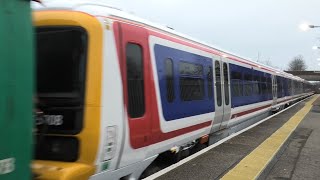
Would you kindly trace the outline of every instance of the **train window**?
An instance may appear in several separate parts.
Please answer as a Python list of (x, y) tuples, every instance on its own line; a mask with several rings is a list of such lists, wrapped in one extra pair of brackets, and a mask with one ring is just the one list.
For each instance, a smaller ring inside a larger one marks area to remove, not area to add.
[(180, 62), (179, 65), (179, 71), (181, 75), (187, 75), (202, 76), (203, 74), (203, 66), (199, 64), (197, 64), (186, 62)]
[(252, 75), (250, 74), (244, 74), (244, 81), (245, 79), (244, 84), (244, 96), (251, 96), (253, 92), (253, 83), (251, 82), (252, 80)]
[(262, 88), (261, 94), (265, 95), (266, 94), (268, 93), (267, 86), (267, 84), (265, 83), (261, 83), (261, 90)]
[(127, 70), (126, 68), (127, 76), (127, 80), (128, 102), (128, 112), (130, 116), (130, 117), (135, 118), (143, 116), (145, 112), (144, 87), (143, 63), (143, 60), (142, 47), (137, 44), (132, 43), (128, 43), (126, 47), (126, 60)]
[(175, 100), (174, 87), (174, 78), (173, 74), (174, 76), (173, 67), (173, 63), (172, 59), (169, 58), (165, 60), (165, 67), (166, 75), (166, 79), (167, 99), (168, 102), (173, 102), (174, 98)]
[[(202, 56), (185, 51), (158, 44), (154, 44), (154, 49), (155, 61), (156, 65), (154, 70), (157, 74), (157, 79), (156, 83), (159, 89), (160, 107), (162, 107), (162, 114), (165, 121), (174, 121), (179, 119), (198, 115), (215, 111), (214, 90), (214, 73), (212, 58)], [(168, 95), (169, 90), (173, 92), (172, 96)], [(173, 87), (168, 85), (172, 83)], [(172, 75), (172, 81), (170, 82), (171, 76)]]
[(251, 96), (253, 91), (252, 84), (251, 82), (247, 81), (245, 82), (244, 83), (244, 96)]
[(267, 79), (267, 83), (271, 83), (270, 84), (272, 83), (271, 77), (268, 77)]
[(260, 87), (261, 89), (260, 88), (261, 92), (260, 90), (261, 94), (265, 95), (263, 94), (267, 94), (267, 83), (266, 85), (267, 81), (267, 78), (262, 76), (261, 79)]
[(268, 77), (267, 80), (267, 89), (268, 89), (267, 93), (270, 94), (272, 93), (272, 82), (271, 77)]
[(253, 85), (253, 94), (255, 95), (259, 95), (261, 91), (261, 86), (259, 85), (260, 83), (260, 76), (255, 75), (254, 77), (253, 75), (253, 82), (254, 80)]
[(288, 80), (285, 78), (283, 78), (283, 88), (284, 96), (288, 96)]
[(205, 96), (204, 89), (204, 82), (202, 78), (183, 77), (180, 77), (180, 97), (183, 101), (187, 101), (200, 100), (204, 99), (204, 94)]
[(225, 104), (228, 105), (229, 105), (229, 80), (228, 73), (229, 75), (228, 71), (229, 73), (228, 69), (228, 65), (225, 63), (223, 63), (223, 67), (224, 79), (224, 84), (225, 100)]
[(222, 89), (221, 84), (221, 76), (220, 63), (219, 61), (215, 61), (215, 74), (216, 78), (215, 76), (216, 89), (217, 101), (217, 105), (220, 106), (222, 105), (222, 92), (221, 87)]
[(86, 55), (88, 39), (87, 34), (84, 29), (77, 27), (45, 27), (41, 28), (37, 28), (37, 77), (37, 90), (38, 96), (62, 98), (72, 98), (76, 97), (81, 99), (84, 93), (86, 70), (86, 62), (87, 60)]
[(260, 76), (256, 75), (255, 77), (254, 75), (254, 81), (256, 82), (260, 82)]
[(242, 74), (239, 72), (234, 71), (232, 72), (231, 73), (231, 89), (232, 97), (235, 97), (242, 96), (243, 91), (242, 86)]
[[(36, 28), (36, 43), (37, 47), (36, 62), (36, 81), (37, 101), (37, 106), (48, 115), (51, 114), (56, 114), (63, 118), (63, 122), (58, 126), (50, 126), (46, 127), (46, 132), (49, 134), (53, 134), (57, 133), (62, 134), (76, 134), (80, 132), (83, 126), (84, 109), (87, 62), (87, 50), (89, 38), (85, 29), (74, 26), (47, 26)], [(40, 142), (41, 146), (44, 144)]]
[(231, 74), (231, 79), (236, 79), (241, 80), (242, 78), (242, 74), (240, 72), (236, 72), (234, 70)]
[(290, 79), (288, 79), (288, 95), (292, 95), (292, 80)]
[(244, 80), (247, 81), (252, 81), (252, 75), (250, 74), (244, 74)]
[(198, 64), (195, 64), (187, 62), (179, 62), (179, 69), (180, 75), (181, 75), (179, 80), (180, 86), (180, 97), (183, 101), (187, 101), (200, 100), (204, 99), (205, 94), (204, 87), (204, 79), (202, 78), (203, 72), (203, 66)]
[(283, 86), (281, 85), (283, 85), (282, 78), (281, 77), (277, 77), (276, 81), (277, 79), (277, 96), (278, 98), (283, 96), (282, 93)]
[(212, 68), (211, 66), (207, 68), (207, 73), (208, 89), (208, 95), (209, 99), (212, 99), (213, 95), (213, 80), (212, 76), (213, 76), (212, 72)]

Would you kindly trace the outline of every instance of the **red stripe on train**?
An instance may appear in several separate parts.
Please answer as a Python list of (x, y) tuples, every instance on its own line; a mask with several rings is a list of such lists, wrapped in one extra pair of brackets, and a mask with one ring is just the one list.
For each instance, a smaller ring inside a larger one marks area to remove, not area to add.
[(256, 108), (241, 112), (234, 114), (231, 116), (231, 119), (233, 119), (237, 117), (243, 116), (257, 111), (270, 107), (271, 107), (271, 104), (270, 104)]
[[(268, 104), (268, 105), (263, 106), (256, 108), (255, 108), (245, 111), (234, 114), (231, 116), (231, 119), (233, 119), (237, 117), (243, 116), (257, 111), (270, 107), (272, 104)], [(276, 103), (280, 103), (291, 100), (292, 98), (288, 99), (286, 99), (278, 102)]]

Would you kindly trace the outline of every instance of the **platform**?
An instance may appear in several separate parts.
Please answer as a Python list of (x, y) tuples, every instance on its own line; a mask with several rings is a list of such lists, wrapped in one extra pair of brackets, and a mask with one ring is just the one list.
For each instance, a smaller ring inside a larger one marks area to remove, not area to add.
[(225, 142), (209, 150), (203, 150), (197, 153), (187, 160), (183, 160), (145, 179), (170, 180), (219, 179), (314, 179), (320, 178), (320, 95), (315, 95), (307, 99), (290, 107), (285, 111)]
[(299, 125), (294, 132), (288, 141), (288, 142), (284, 148), (284, 150), (277, 158), (276, 163), (272, 167), (268, 174), (267, 173), (266, 179), (320, 179), (320, 98), (318, 98), (313, 104), (312, 108)]

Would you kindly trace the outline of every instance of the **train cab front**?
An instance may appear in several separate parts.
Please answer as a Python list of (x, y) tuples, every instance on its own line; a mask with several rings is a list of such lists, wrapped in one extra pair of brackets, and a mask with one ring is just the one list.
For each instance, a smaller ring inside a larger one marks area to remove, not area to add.
[(36, 123), (35, 138), (35, 159), (32, 165), (32, 169), (35, 175), (35, 179), (88, 179), (95, 171), (95, 164), (99, 143), (100, 128), (101, 94), (102, 42), (102, 36), (103, 34), (100, 22), (94, 17), (84, 13), (72, 11), (60, 10), (50, 10), (46, 11), (35, 11), (33, 15), (36, 37), (36, 53), (37, 57), (35, 66), (36, 86), (36, 94), (34, 98), (35, 104)]

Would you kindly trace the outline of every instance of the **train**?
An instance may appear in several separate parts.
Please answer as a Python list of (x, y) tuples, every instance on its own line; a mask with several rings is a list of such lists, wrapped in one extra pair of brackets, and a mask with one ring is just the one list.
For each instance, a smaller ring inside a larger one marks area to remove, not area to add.
[(34, 70), (34, 52), (33, 29), (31, 17), (30, 1), (12, 0), (4, 0), (0, 2), (0, 40), (0, 100), (0, 180), (28, 180), (32, 178), (30, 165), (32, 157), (32, 149), (33, 137), (32, 133), (34, 124), (32, 111), (33, 107), (34, 78), (33, 74)]
[(311, 84), (300, 78), (268, 66), (255, 62), (184, 35), (170, 28), (153, 23), (100, 2), (77, 0), (68, 1), (60, 0), (53, 0), (40, 3), (32, 3), (36, 42), (36, 78), (37, 136), (35, 150), (35, 159), (32, 164), (32, 170), (36, 179), (89, 179), (93, 180), (112, 179), (139, 179), (162, 154), (174, 155), (185, 152), (199, 145), (207, 146), (213, 143), (219, 133), (238, 128), (243, 128), (262, 119), (270, 114), (313, 94)]

